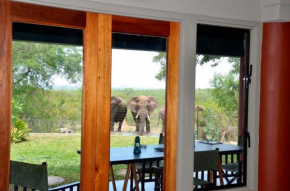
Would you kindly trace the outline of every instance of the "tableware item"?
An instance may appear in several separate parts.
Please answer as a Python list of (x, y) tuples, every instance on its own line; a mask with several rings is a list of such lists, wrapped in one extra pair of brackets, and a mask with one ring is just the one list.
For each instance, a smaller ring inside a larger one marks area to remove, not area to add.
[(140, 138), (141, 137), (137, 136), (135, 137), (135, 141), (133, 153), (136, 154), (140, 154), (141, 152), (141, 148), (140, 150), (141, 145), (140, 142)]
[(153, 149), (157, 152), (164, 152), (164, 148), (160, 147), (158, 147)]
[(212, 141), (212, 139), (209, 143), (208, 140), (202, 140), (204, 141), (199, 141), (197, 142), (211, 145), (224, 144), (220, 142), (218, 142)]

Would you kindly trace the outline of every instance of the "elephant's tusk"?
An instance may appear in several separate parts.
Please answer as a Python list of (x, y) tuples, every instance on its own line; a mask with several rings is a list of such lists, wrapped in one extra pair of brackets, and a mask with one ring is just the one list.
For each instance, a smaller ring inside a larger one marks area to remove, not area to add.
[(136, 118), (137, 120), (138, 116), (137, 114), (135, 118)]
[(148, 114), (147, 117), (150, 122), (150, 118)]

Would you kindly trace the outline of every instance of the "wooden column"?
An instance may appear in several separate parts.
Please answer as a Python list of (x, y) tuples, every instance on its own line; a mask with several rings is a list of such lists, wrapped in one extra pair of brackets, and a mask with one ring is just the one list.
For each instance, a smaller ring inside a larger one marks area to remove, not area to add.
[(167, 63), (167, 77), (166, 100), (166, 117), (166, 123), (165, 134), (164, 169), (164, 190), (169, 191), (176, 191), (176, 175), (177, 153), (177, 138), (178, 116), (178, 98), (179, 60), (180, 35), (180, 23), (170, 23), (170, 34), (168, 40)]
[(110, 143), (110, 110), (111, 78), (110, 74), (111, 70), (112, 32), (112, 16), (108, 15), (92, 13), (87, 13), (86, 26), (84, 37), (84, 73), (83, 106), (83, 119), (82, 144), (81, 167), (81, 191), (92, 190), (98, 191), (109, 189), (109, 165)]
[(290, 186), (289, 176), (288, 172), (290, 171), (290, 146), (289, 142), (290, 138), (290, 122), (289, 118), (290, 98), (290, 74), (290, 56), (289, 52), (290, 48), (290, 22), (286, 23), (268, 23), (263, 25), (262, 59), (261, 68), (261, 81), (260, 104), (259, 148), (259, 170), (258, 187), (259, 191), (274, 191), (289, 190)]
[(10, 3), (6, 0), (0, 0), (0, 190), (3, 191), (9, 190), (10, 153), (10, 141), (11, 119), (11, 108), (12, 86), (12, 26), (10, 16)]

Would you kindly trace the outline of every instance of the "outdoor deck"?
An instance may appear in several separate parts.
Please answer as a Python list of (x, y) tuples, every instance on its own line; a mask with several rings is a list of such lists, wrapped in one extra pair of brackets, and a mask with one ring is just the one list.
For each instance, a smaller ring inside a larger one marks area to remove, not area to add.
[[(78, 183), (74, 183), (71, 185), (75, 185), (70, 188), (69, 189), (68, 185), (64, 185), (56, 188), (53, 188), (52, 191), (78, 191), (77, 184)], [(123, 188), (124, 180), (119, 180), (115, 182), (117, 183), (116, 184), (117, 190), (122, 190)], [(153, 183), (149, 182), (151, 183), (146, 183), (145, 186), (145, 190), (154, 190), (154, 183), (152, 182)], [(109, 183), (109, 191), (114, 191), (113, 188), (111, 180)], [(127, 191), (130, 191), (130, 179), (128, 182)], [(63, 189), (64, 188), (66, 189)]]
[[(154, 182), (147, 182), (149, 183), (145, 183), (145, 190), (150, 190), (148, 191), (154, 190)], [(121, 190), (123, 189), (124, 181), (125, 180), (117, 180), (116, 183), (117, 190)], [(56, 189), (58, 191), (60, 190), (63, 191), (77, 191), (77, 187), (76, 186), (71, 190), (69, 189), (71, 188), (64, 189), (66, 190)], [(109, 183), (109, 191), (114, 191), (113, 188), (111, 180)], [(128, 182), (127, 191), (130, 191), (130, 179)], [(220, 185), (220, 182), (218, 178), (217, 181), (217, 185)], [(205, 172), (205, 176), (207, 176), (207, 172)], [(236, 180), (233, 184), (237, 183)], [(226, 181), (224, 178), (224, 182), (226, 183)], [(64, 186), (66, 186), (65, 184)]]

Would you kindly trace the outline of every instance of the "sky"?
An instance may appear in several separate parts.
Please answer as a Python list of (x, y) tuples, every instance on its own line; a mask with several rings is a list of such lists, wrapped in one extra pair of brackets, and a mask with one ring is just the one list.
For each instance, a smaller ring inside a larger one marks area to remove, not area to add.
[(232, 67), (230, 63), (227, 62), (227, 58), (222, 58), (221, 61), (222, 62), (215, 67), (211, 67), (210, 64), (212, 62), (206, 63), (206, 64), (202, 66), (198, 65), (196, 67), (196, 89), (201, 89), (210, 88), (210, 80), (213, 79), (214, 73), (218, 73), (225, 74), (229, 72), (231, 68)]
[[(123, 88), (146, 89), (165, 89), (165, 81), (159, 81), (154, 77), (159, 71), (161, 67), (159, 63), (153, 63), (153, 57), (159, 54), (156, 52), (141, 51), (123, 50), (113, 49), (112, 54), (112, 88), (117, 89)], [(196, 89), (210, 88), (209, 82), (213, 77), (215, 73), (226, 73), (230, 70), (231, 66), (227, 61), (226, 58), (223, 58), (221, 63), (216, 67), (211, 67), (209, 62), (203, 66), (197, 65), (196, 68)], [(69, 87), (76, 85), (71, 85), (65, 80), (58, 77), (54, 78), (55, 86), (65, 86)]]

